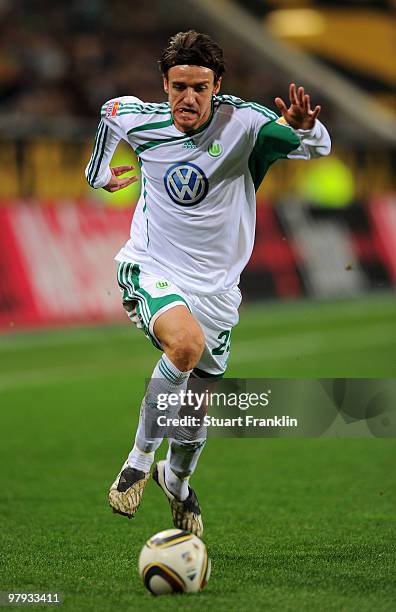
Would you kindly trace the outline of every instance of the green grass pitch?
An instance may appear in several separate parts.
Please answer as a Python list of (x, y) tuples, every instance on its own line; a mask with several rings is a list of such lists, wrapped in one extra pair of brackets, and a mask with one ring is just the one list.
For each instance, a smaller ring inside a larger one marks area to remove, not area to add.
[[(0, 590), (35, 591), (62, 591), (64, 598), (63, 610), (249, 610), (395, 610), (395, 575), (396, 509), (395, 477), (396, 439), (210, 439), (192, 482), (200, 498), (205, 522), (205, 539), (212, 561), (212, 576), (203, 594), (154, 598), (145, 590), (137, 575), (137, 557), (142, 544), (152, 533), (172, 526), (168, 505), (159, 488), (150, 480), (137, 516), (132, 521), (112, 514), (107, 506), (107, 490), (132, 443), (145, 378), (160, 355), (126, 320), (124, 325), (20, 334), (0, 338), (0, 428), (1, 434), (0, 457)], [(395, 298), (390, 295), (336, 303), (304, 302), (289, 305), (269, 304), (246, 306), (241, 313), (241, 322), (233, 334), (229, 377), (395, 377), (396, 321)], [(166, 453), (162, 445), (158, 457)]]

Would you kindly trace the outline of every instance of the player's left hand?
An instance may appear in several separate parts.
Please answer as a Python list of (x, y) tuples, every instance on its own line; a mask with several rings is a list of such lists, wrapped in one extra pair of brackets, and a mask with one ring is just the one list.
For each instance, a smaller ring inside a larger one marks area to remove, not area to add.
[(133, 183), (139, 180), (136, 176), (121, 178), (122, 179), (116, 178), (121, 175), (133, 169), (134, 167), (130, 165), (126, 166), (122, 166), (114, 167), (110, 168), (112, 176), (109, 182), (103, 189), (111, 193), (127, 187)]
[(275, 98), (275, 102), (282, 115), (285, 120), (292, 128), (308, 130), (314, 126), (316, 119), (320, 112), (321, 108), (318, 104), (313, 110), (311, 109), (310, 96), (305, 93), (304, 87), (296, 87), (295, 83), (291, 83), (289, 87), (290, 106), (288, 109), (282, 98), (279, 97)]

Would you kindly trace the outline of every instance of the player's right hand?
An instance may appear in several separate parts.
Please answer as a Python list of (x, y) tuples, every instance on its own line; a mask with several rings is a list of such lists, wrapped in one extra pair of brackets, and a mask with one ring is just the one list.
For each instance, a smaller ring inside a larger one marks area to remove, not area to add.
[(119, 190), (127, 187), (133, 183), (139, 180), (137, 176), (126, 177), (121, 179), (117, 178), (119, 176), (133, 169), (134, 167), (130, 165), (121, 166), (110, 168), (112, 176), (108, 184), (102, 188), (111, 193), (115, 192)]

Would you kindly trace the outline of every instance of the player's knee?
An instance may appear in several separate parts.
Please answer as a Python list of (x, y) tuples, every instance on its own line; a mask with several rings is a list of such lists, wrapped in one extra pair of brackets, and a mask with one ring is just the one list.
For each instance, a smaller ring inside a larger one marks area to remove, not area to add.
[(202, 331), (198, 329), (193, 331), (185, 329), (181, 329), (176, 332), (168, 344), (167, 351), (168, 355), (177, 368), (183, 371), (194, 368), (199, 361), (203, 352), (205, 344), (205, 339)]

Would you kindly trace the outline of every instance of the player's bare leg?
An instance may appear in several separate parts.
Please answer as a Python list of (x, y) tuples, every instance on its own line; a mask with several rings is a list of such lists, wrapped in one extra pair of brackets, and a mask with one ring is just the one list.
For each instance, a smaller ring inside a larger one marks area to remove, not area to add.
[(179, 393), (186, 388), (188, 379), (191, 372), (200, 359), (204, 346), (204, 336), (201, 328), (186, 307), (178, 305), (159, 316), (153, 328), (156, 336), (164, 348), (164, 353), (154, 369), (152, 377), (142, 402), (138, 427), (133, 448), (110, 489), (109, 494), (109, 502), (114, 512), (127, 516), (131, 518), (136, 512), (140, 504), (145, 486), (149, 478), (151, 466), (154, 460), (155, 451), (161, 443), (163, 434), (157, 422), (158, 416), (158, 394)]

